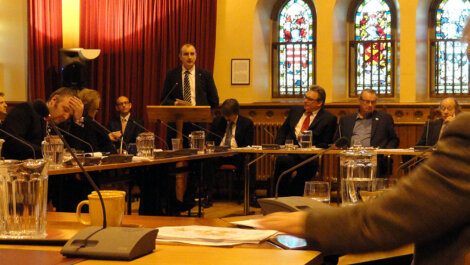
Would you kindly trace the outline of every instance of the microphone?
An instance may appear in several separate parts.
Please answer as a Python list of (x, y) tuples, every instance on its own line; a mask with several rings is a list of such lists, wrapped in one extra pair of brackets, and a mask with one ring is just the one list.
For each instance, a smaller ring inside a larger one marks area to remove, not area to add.
[(222, 140), (223, 138), (223, 137), (203, 127), (195, 123), (191, 122), (190, 123), (190, 124), (208, 133), (209, 134), (213, 135), (217, 137)]
[(181, 134), (181, 136), (190, 142), (191, 142), (191, 140), (188, 136), (184, 135), (181, 131), (181, 133), (179, 132), (174, 128), (168, 124), (160, 120), (160, 122), (166, 126), (168, 128), (173, 131), (177, 133), (178, 134), (176, 135)]
[(24, 140), (19, 137), (15, 136), (12, 134), (3, 129), (0, 128), (0, 132), (1, 132), (10, 137), (26, 146), (27, 146), (32, 150), (33, 158), (34, 159), (36, 159), (35, 152), (35, 150), (33, 146), (25, 140)]
[[(129, 121), (130, 121), (137, 126), (147, 132), (153, 133), (152, 132), (143, 126), (133, 119), (129, 119)], [(169, 148), (167, 144), (165, 140), (164, 142), (164, 139), (155, 134), (154, 135), (155, 139), (156, 138), (165, 145), (166, 149), (170, 149)]]
[(418, 155), (407, 161), (401, 165), (397, 168), (397, 173), (406, 168), (410, 168), (413, 166), (414, 166), (422, 161), (426, 158), (426, 154), (433, 151), (437, 146), (437, 144), (434, 145), (424, 150)]
[(323, 150), (319, 153), (311, 157), (292, 167), (282, 172), (278, 178), (275, 189), (275, 196), (276, 200), (278, 197), (278, 193), (279, 185), (283, 177), (289, 173), (297, 169), (314, 160), (325, 153), (326, 152), (334, 148), (341, 148), (348, 145), (349, 143), (348, 139), (344, 137), (341, 137), (336, 140), (329, 148)]
[(160, 105), (163, 105), (164, 103), (169, 97), (173, 91), (178, 85), (180, 83), (176, 82), (168, 92), (165, 96), (163, 100), (161, 101)]
[(263, 128), (264, 132), (265, 132), (270, 136), (274, 143), (275, 139), (275, 136), (270, 132), (268, 131), (270, 130), (265, 129), (267, 128), (263, 126)]
[(425, 140), (426, 138), (425, 142), (425, 145), (428, 146), (429, 129), (430, 123), (430, 119), (428, 119), (426, 126), (426, 131), (425, 138), (426, 136)]
[[(88, 119), (91, 121), (96, 125), (102, 129), (108, 134), (113, 133), (110, 130), (98, 122), (93, 119)], [(125, 145), (125, 146), (127, 150), (127, 144), (122, 140), (123, 136), (121, 136), (121, 143)], [(114, 148), (117, 153), (117, 151), (115, 147), (113, 143), (113, 150)]]
[(312, 161), (322, 155), (326, 152), (336, 147), (343, 147), (348, 145), (350, 143), (346, 137), (342, 137), (337, 139), (334, 144), (330, 145), (330, 147), (315, 155), (307, 159), (301, 163), (283, 172), (279, 177), (276, 184), (275, 193), (275, 198), (262, 198), (257, 200), (261, 208), (263, 215), (269, 214), (275, 212), (286, 212), (303, 211), (307, 209), (312, 209), (318, 206), (316, 202), (310, 198), (297, 196), (281, 197), (278, 198), (278, 190), (281, 179), (288, 173), (293, 171), (298, 168)]
[(152, 252), (155, 248), (155, 242), (158, 231), (157, 229), (123, 227), (107, 227), (106, 212), (105, 205), (102, 196), (98, 187), (78, 159), (76, 155), (53, 121), (49, 122), (54, 131), (60, 138), (63, 142), (65, 147), (70, 153), (89, 183), (97, 193), (101, 203), (103, 218), (103, 227), (98, 227), (94, 226), (88, 227), (80, 231), (65, 244), (61, 251), (62, 254), (68, 257), (78, 257), (104, 259), (131, 260)]
[(94, 152), (92, 145), (88, 142), (69, 132), (65, 130), (60, 128), (61, 127), (57, 127), (57, 129), (63, 133), (64, 133), (73, 138), (87, 145), (90, 148), (92, 155)]

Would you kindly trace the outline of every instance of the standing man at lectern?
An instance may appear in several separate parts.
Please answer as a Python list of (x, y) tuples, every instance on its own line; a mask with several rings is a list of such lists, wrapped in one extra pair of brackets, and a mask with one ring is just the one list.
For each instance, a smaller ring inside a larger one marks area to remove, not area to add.
[[(197, 55), (196, 48), (191, 44), (184, 44), (181, 48), (179, 54), (181, 65), (172, 70), (167, 73), (164, 85), (161, 105), (192, 106), (210, 106), (212, 110), (219, 106), (219, 99), (216, 86), (211, 73), (195, 66)], [(176, 176), (176, 200), (177, 208), (182, 211), (191, 207), (192, 202), (185, 203), (184, 197), (186, 192), (187, 182), (187, 173), (178, 173)], [(200, 130), (192, 126), (188, 123), (183, 124), (183, 135), (188, 135), (191, 131)], [(174, 131), (167, 130), (167, 142), (172, 142), (169, 140), (177, 135)], [(185, 162), (176, 163), (176, 168), (185, 167)], [(183, 142), (186, 147), (188, 146), (187, 137), (184, 137)]]
[(182, 65), (168, 72), (164, 84), (162, 99), (162, 105), (178, 105), (182, 106), (186, 105), (199, 106), (209, 106), (213, 109), (219, 107), (219, 99), (216, 86), (211, 73), (205, 70), (195, 66), (197, 56), (196, 49), (192, 44), (185, 44), (180, 48), (179, 58)]

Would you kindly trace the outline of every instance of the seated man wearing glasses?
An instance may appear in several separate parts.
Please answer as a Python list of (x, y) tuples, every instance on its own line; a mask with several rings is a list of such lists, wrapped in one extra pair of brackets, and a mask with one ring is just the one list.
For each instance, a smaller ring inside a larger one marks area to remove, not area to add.
[(441, 101), (439, 110), (440, 110), (441, 117), (437, 119), (433, 120), (429, 120), (425, 125), (422, 136), (416, 145), (421, 146), (432, 146), (436, 144), (443, 132), (447, 126), (461, 111), (460, 105), (456, 99), (449, 97), (451, 98), (446, 98)]
[[(399, 144), (399, 139), (395, 131), (393, 118), (386, 112), (376, 110), (376, 105), (378, 97), (375, 91), (371, 89), (364, 89), (359, 96), (359, 109), (357, 113), (353, 113), (340, 118), (337, 132), (334, 138), (346, 137), (350, 142), (350, 146), (359, 145), (365, 147), (392, 148), (397, 148)], [(378, 176), (390, 175), (392, 169), (390, 161), (382, 157), (378, 157)]]
[[(290, 111), (288, 116), (278, 131), (275, 143), (283, 146), (287, 140), (293, 140), (294, 144), (298, 145), (298, 137), (305, 131), (312, 131), (312, 146), (326, 148), (332, 141), (336, 129), (337, 117), (324, 109), (324, 105), (326, 97), (326, 93), (324, 89), (316, 85), (312, 85), (305, 95), (303, 107), (293, 107)], [(284, 177), (280, 184), (279, 196), (303, 196), (304, 182), (311, 179), (315, 176), (318, 167), (316, 161), (314, 161)], [(274, 180), (277, 181), (277, 179), (282, 172), (296, 165), (309, 157), (305, 155), (283, 155), (276, 158)]]
[(114, 142), (119, 150), (121, 137), (123, 137), (124, 144), (135, 143), (138, 135), (144, 131), (139, 125), (143, 126), (143, 122), (142, 119), (138, 118), (131, 114), (132, 104), (129, 99), (125, 96), (121, 96), (116, 99), (115, 108), (118, 113), (119, 114), (114, 117), (110, 119), (108, 127), (111, 132), (108, 137)]

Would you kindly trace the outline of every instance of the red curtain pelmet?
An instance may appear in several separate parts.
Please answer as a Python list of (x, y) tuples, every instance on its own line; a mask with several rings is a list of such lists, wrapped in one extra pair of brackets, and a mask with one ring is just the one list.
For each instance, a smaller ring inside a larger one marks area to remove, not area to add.
[(101, 92), (102, 96), (100, 119), (105, 123), (114, 112), (114, 99), (121, 94), (129, 96), (133, 104), (133, 109), (138, 115), (145, 116), (145, 106), (159, 103), (163, 84), (166, 72), (179, 64), (178, 54), (180, 46), (185, 43), (192, 43), (196, 46), (198, 54), (197, 65), (208, 70), (212, 71), (214, 63), (215, 50), (216, 0), (81, 0), (80, 43), (82, 48), (101, 49), (101, 55), (92, 62), (90, 72), (91, 76), (90, 87)]
[(59, 69), (60, 63), (59, 52), (63, 45), (62, 36), (62, 0), (28, 0), (28, 94), (29, 100), (40, 98), (47, 99), (51, 92), (57, 88), (59, 84)]

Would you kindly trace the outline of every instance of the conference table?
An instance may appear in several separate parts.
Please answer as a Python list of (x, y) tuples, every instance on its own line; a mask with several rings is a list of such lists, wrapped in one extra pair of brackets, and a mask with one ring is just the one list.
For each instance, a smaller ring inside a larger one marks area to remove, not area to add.
[[(265, 156), (268, 155), (286, 155), (290, 154), (303, 155), (339, 155), (346, 150), (342, 149), (325, 149), (313, 147), (309, 148), (302, 148), (288, 149), (284, 148), (274, 149), (263, 149), (262, 146), (254, 146), (250, 147), (233, 148), (229, 150), (241, 154), (251, 154), (260, 155), (255, 159), (250, 161), (246, 161), (245, 165), (244, 184), (244, 209), (243, 211), (245, 215), (250, 214), (250, 209), (249, 200), (250, 196), (249, 191), (250, 190), (249, 167)], [(385, 149), (371, 148), (367, 149), (373, 152), (378, 155), (383, 155), (387, 156), (396, 155), (402, 156), (406, 155), (411, 156), (420, 156), (430, 151), (428, 150), (414, 150), (413, 148), (401, 149)]]
[[(131, 261), (105, 261), (76, 258), (66, 258), (59, 253), (62, 246), (58, 246), (61, 242), (70, 238), (79, 230), (84, 228), (85, 226), (77, 222), (75, 214), (70, 213), (49, 212), (48, 216), (47, 231), (48, 235), (44, 242), (33, 245), (26, 245), (19, 242), (9, 242), (0, 244), (0, 264), (20, 264), (24, 265), (35, 264), (77, 264), (172, 264), (242, 264), (246, 265), (253, 264), (321, 264), (322, 256), (320, 252), (311, 250), (287, 250), (281, 249), (265, 241), (259, 244), (244, 244), (231, 247), (212, 247), (175, 243), (156, 243), (156, 249), (153, 253)], [(227, 220), (199, 218), (125, 215), (123, 219), (123, 225), (152, 228), (167, 226), (200, 225), (224, 227), (236, 227)], [(48, 246), (47, 241), (53, 244)]]

